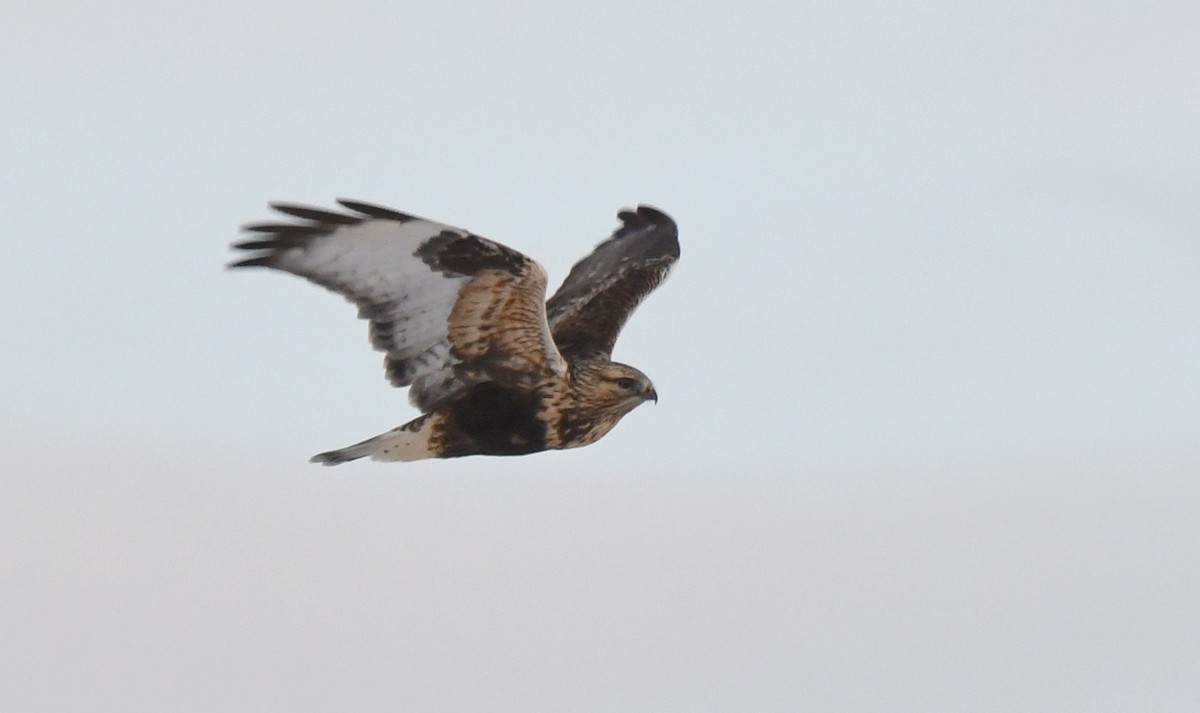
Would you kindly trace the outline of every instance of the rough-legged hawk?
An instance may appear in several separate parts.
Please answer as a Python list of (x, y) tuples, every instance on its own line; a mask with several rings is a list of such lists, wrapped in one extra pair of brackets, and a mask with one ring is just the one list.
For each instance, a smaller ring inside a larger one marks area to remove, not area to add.
[(675, 222), (663, 212), (645, 205), (618, 213), (621, 225), (589, 255), (575, 265), (558, 291), (546, 301), (547, 274), (537, 262), (514, 250), (461, 229), (365, 203), (339, 199), (348, 214), (286, 204), (271, 204), (274, 209), (299, 221), (258, 223), (242, 228), (255, 236), (233, 246), (251, 253), (230, 267), (268, 267), (296, 274), (345, 296), (359, 307), (359, 316), (368, 319), (371, 344), (385, 354), (385, 371), (392, 385), (410, 388), (409, 399), (423, 414), (396, 429), (348, 447), (319, 454), (311, 460), (329, 465), (365, 457), (380, 460), (409, 460), (477, 455), (515, 455), (587, 445), (604, 436), (627, 412), (658, 395), (646, 374), (609, 358), (620, 330), (640, 301), (664, 280), (680, 254)]

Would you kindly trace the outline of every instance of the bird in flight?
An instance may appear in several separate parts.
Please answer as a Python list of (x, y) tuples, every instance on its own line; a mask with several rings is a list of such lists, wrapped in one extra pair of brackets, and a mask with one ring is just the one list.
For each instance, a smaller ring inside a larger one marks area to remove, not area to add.
[(249, 238), (233, 245), (247, 253), (229, 267), (265, 267), (295, 274), (347, 297), (369, 323), (370, 343), (383, 353), (386, 376), (395, 387), (409, 387), (409, 400), (422, 414), (399, 427), (356, 444), (313, 456), (312, 462), (334, 465), (365, 457), (384, 462), (477, 455), (517, 455), (589, 445), (608, 433), (625, 414), (658, 395), (650, 379), (636, 368), (610, 360), (620, 330), (642, 299), (664, 281), (680, 254), (676, 223), (665, 213), (646, 205), (617, 213), (621, 225), (572, 268), (559, 290), (546, 300), (547, 274), (540, 264), (516, 250), (455, 227), (362, 202), (338, 200), (347, 213), (274, 202), (271, 207), (288, 218), (242, 226)]

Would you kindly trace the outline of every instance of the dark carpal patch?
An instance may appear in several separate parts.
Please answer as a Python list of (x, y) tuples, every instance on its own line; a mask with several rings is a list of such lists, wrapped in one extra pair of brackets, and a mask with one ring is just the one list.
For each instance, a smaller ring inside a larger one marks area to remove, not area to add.
[(445, 230), (421, 244), (415, 253), (424, 263), (447, 276), (473, 276), (484, 270), (497, 270), (516, 275), (523, 275), (529, 261), (524, 255), (472, 234)]

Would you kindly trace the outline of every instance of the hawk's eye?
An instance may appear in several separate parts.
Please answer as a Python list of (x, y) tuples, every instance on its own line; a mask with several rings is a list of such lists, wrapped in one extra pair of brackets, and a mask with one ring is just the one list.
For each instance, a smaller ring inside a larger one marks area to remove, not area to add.
[(624, 390), (633, 390), (637, 383), (635, 379), (627, 377), (622, 377), (615, 380), (618, 387)]

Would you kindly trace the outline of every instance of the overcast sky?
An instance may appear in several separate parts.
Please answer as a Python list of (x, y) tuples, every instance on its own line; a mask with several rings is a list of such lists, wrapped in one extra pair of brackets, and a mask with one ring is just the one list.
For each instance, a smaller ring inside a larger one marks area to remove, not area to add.
[[(0, 709), (19, 711), (1107, 711), (1200, 709), (1200, 43), (1200, 6), (1193, 2), (845, 3), (508, 3), (340, 3), (321, 7), (255, 0), (193, 4), (22, 2), (0, 11), (2, 243), (0, 321)], [(633, 317), (614, 355), (651, 375), (661, 395), (591, 448), (530, 457), (317, 467), (307, 457), (400, 425), (417, 414), (389, 385), (351, 305), (290, 275), (224, 271), (239, 224), (266, 219), (269, 199), (329, 206), (336, 196), (375, 202), (468, 228), (537, 257), (555, 282), (616, 225), (616, 210), (645, 201), (679, 222), (683, 256), (673, 276)]]

